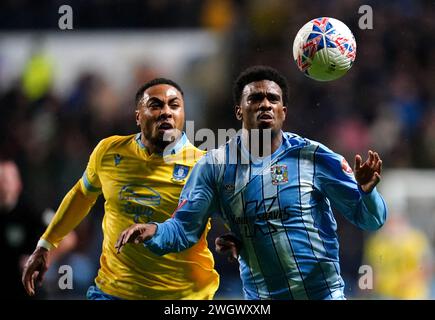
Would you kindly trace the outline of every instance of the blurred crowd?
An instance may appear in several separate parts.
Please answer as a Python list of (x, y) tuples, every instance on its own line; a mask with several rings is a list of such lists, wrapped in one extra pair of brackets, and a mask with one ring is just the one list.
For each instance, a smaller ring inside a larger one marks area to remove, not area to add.
[[(385, 168), (435, 168), (435, 162), (435, 40), (435, 4), (431, 1), (369, 1), (271, 0), (267, 1), (217, 0), (82, 1), (43, 1), (41, 5), (24, 1), (3, 1), (0, 5), (0, 31), (9, 31), (57, 28), (57, 8), (62, 4), (70, 4), (75, 11), (75, 29), (139, 28), (144, 31), (157, 28), (173, 29), (190, 28), (210, 30), (226, 34), (229, 40), (230, 63), (226, 71), (232, 80), (245, 67), (255, 64), (266, 64), (277, 68), (287, 76), (290, 84), (290, 103), (286, 129), (326, 144), (352, 162), (355, 154), (375, 149), (382, 155)], [(23, 68), (15, 83), (8, 84), (0, 94), (0, 159), (14, 161), (19, 168), (23, 185), (20, 201), (30, 207), (37, 218), (55, 210), (65, 194), (82, 174), (90, 153), (99, 140), (110, 135), (122, 135), (136, 132), (133, 99), (136, 89), (144, 82), (160, 75), (158, 71), (147, 65), (137, 66), (123, 92), (114, 90), (109, 79), (85, 70), (80, 71), (72, 90), (65, 94), (53, 93), (53, 83), (57, 80), (50, 77), (50, 65), (42, 56), (34, 55)], [(305, 22), (319, 16), (333, 16), (345, 22), (354, 33), (357, 43), (357, 55), (355, 65), (343, 79), (329, 83), (319, 83), (303, 76), (292, 61), (292, 44), (294, 35)], [(75, 258), (69, 262), (82, 267), (83, 286), (90, 285), (98, 264), (98, 254), (101, 241), (100, 222), (103, 212), (100, 201), (77, 231), (79, 237), (74, 250)], [(348, 283), (348, 296), (358, 296), (358, 268), (363, 262), (366, 236), (337, 215), (342, 251), (343, 273)], [(239, 127), (232, 110), (231, 82), (220, 84), (219, 96), (209, 96), (200, 115), (212, 129)], [(358, 7), (364, 4), (372, 5), (374, 17), (373, 31), (358, 29)], [(238, 296), (238, 282), (223, 280), (223, 296)], [(219, 269), (237, 278), (237, 266), (227, 265), (225, 259), (217, 258)], [(204, 68), (203, 77), (213, 77)], [(212, 236), (222, 230), (218, 228)]]

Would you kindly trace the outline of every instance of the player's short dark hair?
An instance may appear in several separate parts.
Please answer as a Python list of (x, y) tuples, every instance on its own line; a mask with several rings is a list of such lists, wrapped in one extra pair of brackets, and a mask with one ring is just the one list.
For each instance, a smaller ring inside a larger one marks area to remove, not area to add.
[(136, 107), (138, 107), (143, 97), (144, 92), (149, 88), (156, 85), (165, 84), (172, 86), (178, 90), (181, 94), (184, 97), (184, 93), (180, 86), (175, 82), (169, 79), (163, 78), (156, 78), (154, 79), (149, 81), (144, 84), (140, 87), (136, 93), (135, 100)]
[(243, 71), (238, 77), (234, 83), (233, 90), (233, 98), (236, 105), (240, 105), (242, 93), (245, 86), (250, 83), (265, 80), (269, 80), (274, 82), (279, 85), (282, 91), (283, 105), (288, 107), (288, 103), (289, 99), (288, 96), (289, 88), (288, 83), (285, 77), (275, 69), (271, 67), (259, 65), (250, 67)]

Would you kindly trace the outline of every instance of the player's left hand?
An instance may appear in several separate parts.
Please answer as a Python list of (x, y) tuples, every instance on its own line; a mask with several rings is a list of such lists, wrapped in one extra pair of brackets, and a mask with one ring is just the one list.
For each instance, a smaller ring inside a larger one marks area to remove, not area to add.
[(227, 255), (228, 257), (229, 262), (234, 262), (238, 260), (239, 253), (241, 248), (241, 242), (236, 236), (231, 233), (227, 233), (227, 234), (222, 235), (215, 239), (215, 248), (216, 252), (220, 254)]
[(157, 227), (155, 224), (134, 224), (128, 228), (123, 231), (120, 235), (115, 245), (115, 249), (117, 249), (117, 253), (119, 254), (124, 246), (128, 243), (140, 244), (149, 239), (155, 234)]
[(378, 153), (370, 150), (368, 152), (368, 159), (362, 164), (362, 158), (358, 153), (355, 157), (354, 170), (355, 179), (360, 186), (363, 191), (369, 194), (379, 182), (381, 180), (382, 162), (380, 158)]

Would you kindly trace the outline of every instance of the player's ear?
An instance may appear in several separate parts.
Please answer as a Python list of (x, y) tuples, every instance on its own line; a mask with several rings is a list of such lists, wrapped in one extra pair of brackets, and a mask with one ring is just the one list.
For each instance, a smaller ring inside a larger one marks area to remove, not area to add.
[(138, 109), (135, 110), (135, 114), (136, 122), (137, 126), (140, 126), (139, 111)]
[(287, 107), (285, 106), (283, 106), (283, 110), (285, 117), (283, 118), (286, 118), (287, 114)]
[(242, 120), (243, 120), (241, 107), (238, 105), (236, 105), (235, 108), (235, 113), (237, 120), (241, 121)]

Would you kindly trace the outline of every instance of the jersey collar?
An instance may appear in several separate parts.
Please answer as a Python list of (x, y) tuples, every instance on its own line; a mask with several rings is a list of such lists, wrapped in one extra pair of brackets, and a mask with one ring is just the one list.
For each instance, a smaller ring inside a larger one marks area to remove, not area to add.
[(269, 163), (275, 156), (279, 154), (285, 149), (292, 146), (286, 134), (281, 129), (282, 139), (280, 146), (270, 155), (269, 155), (262, 157), (256, 157), (249, 152), (244, 144), (242, 140), (242, 137), (240, 135), (240, 147), (242, 154), (246, 159), (250, 159), (251, 163), (255, 165), (262, 165), (265, 163)]

